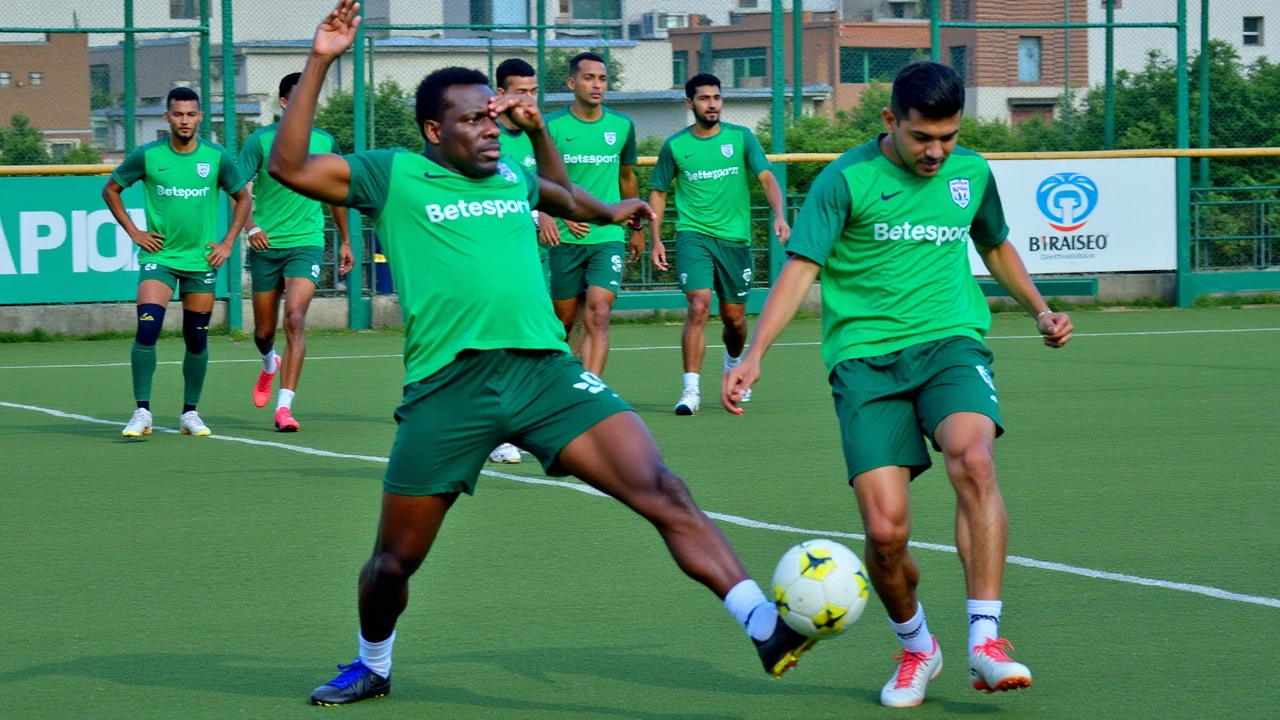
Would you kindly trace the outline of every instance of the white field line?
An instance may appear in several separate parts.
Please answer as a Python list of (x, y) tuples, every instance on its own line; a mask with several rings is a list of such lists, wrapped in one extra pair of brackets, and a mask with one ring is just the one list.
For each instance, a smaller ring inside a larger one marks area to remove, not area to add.
[[(1007, 562), (1016, 565), (1092, 578), (1198, 594), (1217, 599), (1280, 608), (1280, 599), (1237, 593), (1210, 586), (1182, 583), (1104, 571), (1018, 556), (1008, 556)], [(713, 519), (742, 527), (815, 537), (830, 537), (865, 541), (865, 534), (809, 529), (758, 521), (739, 516), (713, 512), (706, 512)], [(269, 447), (319, 457), (355, 460), (385, 464), (389, 461), (387, 457), (341, 453), (290, 444), (214, 434), (211, 439), (263, 447)], [(528, 484), (555, 487), (603, 497), (609, 497), (604, 493), (583, 484), (550, 479), (529, 477), (482, 469), (482, 475)], [(122, 427), (124, 423), (41, 407), (0, 401), (0, 407), (38, 412), (57, 417), (116, 427)], [(952, 553), (957, 553), (956, 547), (951, 545), (911, 541), (910, 547)], [(177, 434), (178, 430), (156, 426), (153, 431)]]
[[(1147, 336), (1267, 332), (1280, 331), (1280, 327), (1265, 328), (1211, 329), (1159, 331), (1146, 331), (1095, 333), (1074, 333), (1072, 338), (1091, 337)], [(1, 370), (88, 368), (115, 367), (130, 366), (129, 362), (64, 364), (40, 364), (0, 366)], [(307, 356), (308, 361), (402, 358), (402, 354), (384, 354), (331, 356)], [(678, 345), (660, 346), (612, 347), (610, 352), (648, 351), (659, 350), (678, 350), (682, 347)], [(988, 336), (986, 340), (1016, 340), (1039, 339), (1041, 335), (1016, 335), (1012, 336)], [(209, 364), (242, 363), (251, 363), (262, 362), (256, 358), (210, 360)], [(820, 342), (796, 342), (774, 343), (772, 347), (798, 347), (819, 346)], [(157, 362), (157, 365), (180, 365), (181, 361)], [(710, 343), (707, 347), (718, 349), (725, 346)]]

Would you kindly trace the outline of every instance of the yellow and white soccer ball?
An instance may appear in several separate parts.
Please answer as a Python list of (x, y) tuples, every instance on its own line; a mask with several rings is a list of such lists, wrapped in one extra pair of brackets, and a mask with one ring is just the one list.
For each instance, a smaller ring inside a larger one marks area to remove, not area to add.
[(789, 627), (804, 636), (826, 638), (841, 634), (861, 616), (868, 599), (869, 579), (862, 563), (850, 549), (839, 543), (825, 539), (816, 539), (801, 543), (790, 549), (779, 561), (772, 580), (773, 591), (781, 616)]

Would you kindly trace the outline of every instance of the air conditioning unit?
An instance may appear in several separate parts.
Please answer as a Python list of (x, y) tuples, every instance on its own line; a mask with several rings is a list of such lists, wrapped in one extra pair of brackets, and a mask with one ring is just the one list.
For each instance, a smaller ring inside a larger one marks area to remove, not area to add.
[(662, 13), (657, 11), (652, 11), (643, 14), (641, 18), (640, 39), (647, 40), (665, 40), (669, 37), (668, 30), (672, 28), (683, 28), (689, 26), (688, 15)]

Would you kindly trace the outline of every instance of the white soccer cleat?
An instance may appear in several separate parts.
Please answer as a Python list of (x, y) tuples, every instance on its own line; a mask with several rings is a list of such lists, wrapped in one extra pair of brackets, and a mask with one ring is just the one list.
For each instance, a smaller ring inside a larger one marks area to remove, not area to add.
[(149, 410), (142, 408), (137, 408), (122, 433), (124, 437), (135, 438), (139, 438), (152, 433), (152, 415)]
[(490, 453), (489, 458), (490, 462), (505, 464), (518, 464), (522, 461), (521, 451), (515, 446), (509, 443), (503, 443), (496, 448)]
[(180, 420), (180, 430), (181, 434), (196, 436), (207, 436), (211, 435), (211, 431), (208, 427), (204, 425), (196, 411), (192, 410), (182, 414)]
[(903, 650), (893, 656), (899, 661), (899, 665), (881, 692), (881, 704), (887, 707), (917, 707), (924, 701), (927, 684), (938, 676), (943, 666), (943, 658), (936, 640), (931, 636), (933, 647), (933, 654), (916, 653)]
[(1014, 649), (1007, 639), (989, 639), (982, 645), (975, 647), (969, 661), (971, 683), (974, 689), (990, 693), (1013, 690), (1031, 686), (1032, 682), (1031, 674), (1027, 666), (1012, 660), (1005, 651)]
[(675, 414), (679, 416), (691, 416), (697, 413), (700, 406), (700, 392), (696, 389), (690, 388), (686, 388), (683, 392), (679, 401), (675, 407)]

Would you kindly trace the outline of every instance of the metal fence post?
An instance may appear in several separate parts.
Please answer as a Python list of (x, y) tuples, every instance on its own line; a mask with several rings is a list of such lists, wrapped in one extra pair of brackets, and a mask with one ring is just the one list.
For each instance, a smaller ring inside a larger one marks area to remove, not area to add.
[[(238, 118), (236, 98), (236, 83), (232, 0), (221, 0), (221, 50), (223, 73), (222, 83), (224, 136), (222, 144), (234, 155), (237, 151), (237, 126)], [(228, 259), (228, 324), (231, 330), (238, 331), (243, 328), (241, 243), (238, 236)]]
[(1114, 75), (1114, 10), (1115, 0), (1106, 0), (1105, 59), (1104, 141), (1104, 149), (1110, 150), (1114, 148), (1115, 131), (1115, 98)]
[[(1189, 307), (1195, 300), (1195, 290), (1192, 286), (1190, 259), (1190, 157), (1180, 157), (1176, 159), (1177, 179), (1178, 268), (1177, 275), (1177, 299), (1179, 307)], [(1182, 149), (1189, 148), (1189, 82), (1187, 60), (1187, 0), (1178, 0), (1177, 11), (1177, 67), (1176, 71), (1177, 93), (1177, 148)]]
[(546, 0), (537, 0), (536, 9), (537, 15), (536, 22), (537, 28), (535, 32), (536, 36), (536, 52), (537, 72), (539, 80), (537, 101), (540, 108), (543, 104), (545, 93), (544, 81), (545, 75), (544, 69), (546, 58), (546, 28), (545, 24)]
[(792, 100), (793, 106), (793, 124), (802, 117), (803, 58), (803, 0), (793, 0), (793, 11), (792, 15), (793, 29), (793, 96)]
[[(771, 74), (773, 95), (771, 111), (771, 151), (776, 154), (785, 152), (785, 80), (783, 14), (783, 0), (772, 0)], [(777, 268), (782, 266), (779, 253), (780, 244), (770, 230), (770, 286), (775, 282)], [(784, 215), (787, 192), (785, 163), (776, 163), (774, 169), (775, 174), (778, 178), (784, 198)]]
[[(126, 32), (123, 51), (124, 95), (122, 101), (124, 116), (124, 149), (126, 153), (132, 152), (136, 145), (136, 81), (135, 36), (133, 32)], [(134, 0), (124, 0), (124, 24), (126, 28), (134, 28)]]
[(941, 62), (941, 19), (940, 0), (936, 0), (930, 4), (930, 54), (932, 62)]
[(209, 27), (210, 23), (210, 7), (209, 0), (200, 0), (199, 8), (200, 18), (200, 23), (204, 28), (200, 35), (199, 44), (199, 53), (201, 66), (200, 75), (200, 86), (201, 106), (205, 111), (199, 131), (200, 136), (208, 141), (212, 138), (212, 131), (211, 78), (210, 74), (211, 56)]
[[(360, 213), (354, 209), (349, 209), (349, 228), (354, 237), (351, 244), (354, 264), (347, 281), (349, 312), (349, 328), (357, 330), (370, 328), (371, 323), (371, 308), (363, 293), (364, 254), (365, 246), (362, 218)], [(358, 28), (353, 47), (354, 54), (353, 83), (353, 131), (356, 153), (367, 150), (367, 107), (365, 65), (365, 28), (363, 24)], [(363, 5), (359, 11), (363, 17), (364, 10)]]
[[(1211, 147), (1210, 134), (1211, 80), (1210, 65), (1212, 57), (1210, 51), (1209, 18), (1210, 0), (1202, 0), (1201, 5), (1200, 34), (1200, 70), (1199, 79), (1200, 89), (1199, 110), (1200, 114), (1199, 129), (1199, 144), (1201, 148)], [(1207, 188), (1210, 184), (1210, 159), (1202, 156), (1199, 160), (1198, 185)]]

